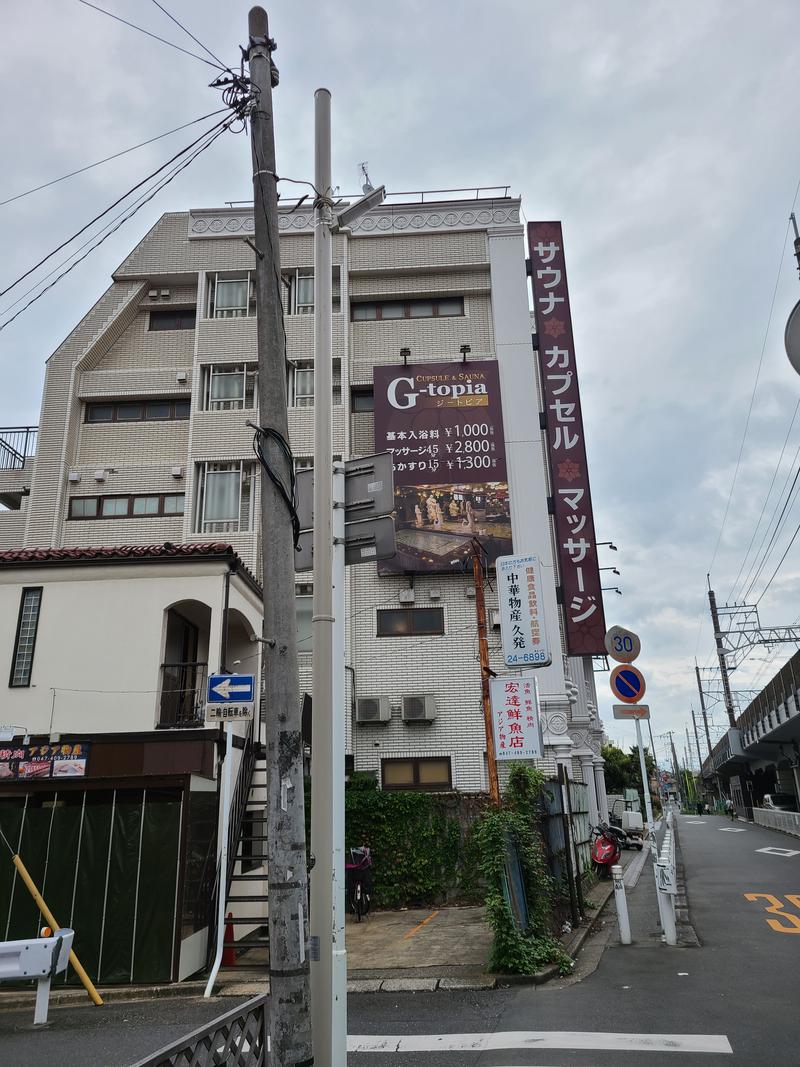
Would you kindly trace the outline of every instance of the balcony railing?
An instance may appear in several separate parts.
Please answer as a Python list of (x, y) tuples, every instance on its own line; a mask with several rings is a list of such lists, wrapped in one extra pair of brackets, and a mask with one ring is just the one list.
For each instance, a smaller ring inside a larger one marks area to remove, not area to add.
[(27, 457), (31, 457), (35, 454), (38, 431), (38, 426), (32, 427), (20, 427), (0, 428), (0, 470), (23, 469)]
[(179, 728), (198, 727), (204, 724), (206, 696), (207, 662), (183, 662), (181, 663), (164, 663), (161, 667), (161, 687), (159, 728)]

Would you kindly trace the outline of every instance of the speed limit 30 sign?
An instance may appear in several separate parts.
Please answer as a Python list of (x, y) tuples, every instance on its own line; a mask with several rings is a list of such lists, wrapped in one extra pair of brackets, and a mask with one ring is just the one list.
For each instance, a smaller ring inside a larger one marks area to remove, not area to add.
[(604, 642), (608, 655), (617, 662), (628, 664), (634, 662), (638, 657), (641, 651), (641, 641), (637, 634), (620, 626), (614, 626), (607, 631)]

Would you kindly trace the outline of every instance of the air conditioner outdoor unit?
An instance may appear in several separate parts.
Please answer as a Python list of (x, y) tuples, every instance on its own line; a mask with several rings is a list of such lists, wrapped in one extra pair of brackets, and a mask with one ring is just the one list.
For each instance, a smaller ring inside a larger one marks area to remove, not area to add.
[(415, 593), (413, 589), (401, 589), (398, 595), (398, 600), (400, 604), (413, 604), (415, 601)]
[(358, 724), (381, 723), (388, 723), (391, 719), (391, 709), (388, 697), (381, 696), (379, 697), (361, 697), (357, 699), (356, 710), (356, 720)]
[(407, 695), (402, 697), (402, 717), (404, 722), (432, 722), (436, 717), (435, 695), (431, 694), (419, 694), (417, 695)]

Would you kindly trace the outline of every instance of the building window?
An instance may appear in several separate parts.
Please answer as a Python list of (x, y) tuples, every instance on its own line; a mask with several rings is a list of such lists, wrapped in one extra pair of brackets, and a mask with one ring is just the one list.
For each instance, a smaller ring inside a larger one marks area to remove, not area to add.
[[(294, 315), (313, 314), (314, 308), (314, 272), (313, 267), (299, 267), (282, 271), (283, 288), (283, 303), (285, 315)], [(332, 309), (335, 314), (340, 311), (340, 269), (337, 265), (332, 270)]]
[[(288, 386), (287, 390), (289, 407), (313, 407), (314, 397), (314, 364), (310, 359), (288, 363)], [(334, 359), (332, 363), (332, 403), (336, 406), (341, 405), (341, 360)]]
[(134, 518), (183, 515), (185, 495), (181, 494), (148, 494), (81, 497), (74, 497), (70, 499), (68, 516), (69, 520)]
[(399, 790), (443, 791), (452, 789), (451, 761), (449, 757), (426, 757), (424, 758), (398, 759), (383, 759), (381, 763), (382, 787), (386, 791)]
[(353, 413), (365, 413), (374, 411), (374, 392), (373, 387), (367, 386), (360, 386), (351, 388), (351, 409)]
[(87, 402), (85, 409), (85, 422), (92, 423), (187, 420), (190, 414), (190, 401), (186, 399), (159, 398), (151, 400), (100, 402)]
[(256, 399), (257, 368), (255, 364), (214, 364), (203, 367), (203, 411), (224, 411), (250, 409), (256, 409)]
[(149, 311), (148, 330), (155, 331), (194, 330), (196, 323), (196, 308), (180, 309), (170, 309), (154, 309)]
[(235, 274), (217, 273), (209, 276), (208, 287), (208, 318), (226, 318), (251, 317), (255, 315), (255, 290), (252, 271)]
[(200, 533), (232, 533), (252, 530), (254, 517), (254, 491), (253, 464), (248, 461), (235, 461), (227, 463), (205, 463), (199, 465), (196, 522), (196, 530)]
[(313, 609), (313, 583), (305, 582), (295, 584), (298, 653), (309, 653), (313, 651), (312, 619)]
[(351, 316), (353, 321), (376, 321), (429, 317), (451, 317), (464, 315), (464, 297), (446, 297), (448, 298), (420, 299), (404, 301), (391, 300), (353, 303), (351, 307)]
[(21, 600), (13, 653), (9, 684), (10, 687), (30, 687), (31, 681), (32, 667), (41, 605), (42, 587), (29, 587), (22, 590)]
[(377, 614), (376, 636), (381, 637), (436, 635), (444, 635), (444, 608), (399, 608), (397, 609), (378, 609)]

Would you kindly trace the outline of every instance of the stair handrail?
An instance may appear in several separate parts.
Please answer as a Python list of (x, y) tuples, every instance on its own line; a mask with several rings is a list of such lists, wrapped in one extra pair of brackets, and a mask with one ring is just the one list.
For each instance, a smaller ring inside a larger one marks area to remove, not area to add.
[(228, 834), (227, 861), (224, 886), (220, 885), (220, 864), (217, 862), (217, 871), (207, 947), (206, 965), (208, 969), (212, 966), (217, 947), (219, 894), (221, 890), (227, 899), (236, 862), (237, 843), (240, 838), (255, 766), (254, 720), (250, 720), (247, 732), (243, 740), (242, 756), (231, 801)]

